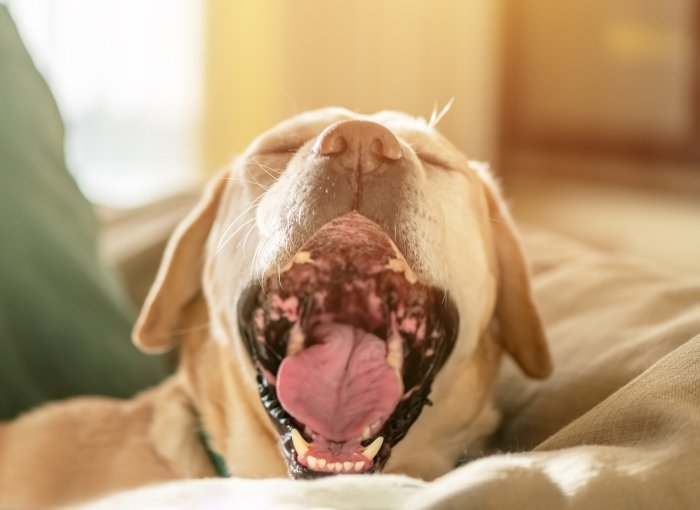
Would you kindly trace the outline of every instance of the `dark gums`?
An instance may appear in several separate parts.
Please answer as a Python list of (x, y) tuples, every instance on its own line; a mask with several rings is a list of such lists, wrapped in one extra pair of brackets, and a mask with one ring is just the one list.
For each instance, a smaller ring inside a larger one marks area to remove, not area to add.
[[(387, 461), (392, 447), (404, 437), (426, 404), (430, 404), (429, 397), (433, 380), (449, 356), (454, 346), (459, 326), (459, 316), (454, 302), (441, 292), (433, 291), (430, 295), (441, 298), (431, 300), (430, 309), (426, 314), (431, 318), (425, 343), (417, 343), (412, 336), (403, 334), (405, 345), (411, 347), (404, 350), (404, 364), (403, 375), (405, 388), (412, 389), (409, 396), (400, 402), (378, 435), (385, 436), (385, 442), (370, 472), (379, 471)], [(252, 318), (254, 311), (264, 303), (265, 295), (258, 284), (252, 284), (243, 291), (238, 304), (238, 323), (242, 338), (257, 372), (258, 389), (261, 401), (276, 428), (282, 437), (283, 452), (288, 463), (290, 475), (295, 478), (308, 479), (326, 476), (330, 474), (313, 471), (296, 462), (290, 434), (292, 427), (303, 429), (282, 407), (277, 399), (275, 386), (269, 383), (262, 373), (263, 367), (272, 374), (276, 374), (285, 352), (287, 336), (291, 325), (285, 318), (269, 322), (265, 327), (265, 343), (258, 342)], [(302, 323), (310, 300), (302, 298)], [(425, 354), (428, 348), (434, 352), (430, 357)], [(385, 303), (385, 307), (391, 307), (391, 303)]]
[[(395, 350), (398, 342), (403, 358), (401, 366), (403, 396), (388, 419), (375, 434), (384, 436), (384, 442), (367, 473), (381, 470), (389, 458), (392, 447), (402, 439), (428, 403), (433, 380), (452, 351), (457, 337), (459, 319), (456, 305), (443, 290), (424, 284), (416, 278), (388, 235), (377, 224), (355, 212), (336, 218), (320, 228), (284, 270), (246, 288), (240, 297), (238, 305), (238, 323), (242, 337), (257, 373), (258, 390), (263, 405), (282, 438), (281, 444), (291, 475), (296, 478), (312, 478), (326, 476), (298, 464), (291, 437), (292, 427), (304, 434), (305, 427), (282, 408), (276, 393), (276, 380), (280, 365), (288, 352), (298, 352), (324, 340), (314, 336), (319, 324), (347, 324), (385, 340)], [(363, 443), (364, 447), (375, 438), (371, 438)]]

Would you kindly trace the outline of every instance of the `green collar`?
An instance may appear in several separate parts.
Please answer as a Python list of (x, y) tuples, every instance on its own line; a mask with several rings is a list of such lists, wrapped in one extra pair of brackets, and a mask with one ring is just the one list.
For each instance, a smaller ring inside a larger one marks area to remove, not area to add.
[(215, 470), (218, 477), (223, 478), (227, 478), (231, 476), (228, 470), (225, 459), (211, 448), (209, 442), (207, 434), (201, 429), (198, 434), (201, 442)]

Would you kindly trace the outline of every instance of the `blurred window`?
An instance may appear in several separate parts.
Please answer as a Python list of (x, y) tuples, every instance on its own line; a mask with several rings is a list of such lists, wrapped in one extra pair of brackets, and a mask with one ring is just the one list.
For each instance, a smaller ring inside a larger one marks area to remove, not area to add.
[(201, 40), (201, 1), (191, 0), (8, 0), (8, 4), (22, 36), (37, 66), (52, 88), (66, 125), (66, 153), (69, 167), (86, 195), (95, 202), (116, 207), (138, 206), (183, 189), (196, 180), (199, 166), (198, 127), (200, 114)]
[(689, 171), (697, 171), (700, 163), (700, 2), (692, 0), (569, 0), (564, 2), (548, 0), (508, 0), (506, 12), (505, 98), (503, 126), (507, 151), (525, 150), (542, 153), (566, 152), (579, 157), (618, 157), (642, 165), (654, 161), (666, 166), (672, 164), (685, 167)]

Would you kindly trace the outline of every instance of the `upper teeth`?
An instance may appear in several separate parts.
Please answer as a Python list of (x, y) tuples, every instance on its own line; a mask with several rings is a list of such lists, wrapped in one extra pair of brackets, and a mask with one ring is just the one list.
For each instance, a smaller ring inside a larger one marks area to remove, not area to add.
[(418, 278), (406, 261), (394, 246), (396, 252), (397, 258), (390, 259), (387, 264), (386, 268), (396, 272), (401, 272), (409, 283), (413, 284), (417, 282)]
[(302, 264), (311, 262), (313, 260), (309, 251), (300, 251), (295, 254), (291, 260), (287, 263), (283, 269), (283, 273), (284, 272), (290, 269), (293, 265), (298, 263)]
[(298, 353), (303, 349), (305, 340), (305, 336), (301, 328), (300, 321), (296, 321), (292, 327), (289, 334), (289, 338), (286, 351), (286, 356), (292, 356)]
[(401, 374), (403, 359), (402, 338), (397, 334), (392, 334), (387, 343), (387, 351), (386, 360), (388, 365), (395, 369), (395, 370), (402, 381)]
[(364, 449), (361, 453), (364, 457), (370, 461), (372, 461), (379, 451), (383, 443), (383, 437), (379, 436), (369, 445)]
[(388, 365), (395, 369), (399, 381), (403, 382), (402, 376), (403, 358), (403, 340), (398, 330), (396, 314), (392, 311), (391, 316), (391, 330), (389, 338), (387, 340), (387, 351), (386, 360)]
[(300, 457), (307, 453), (309, 449), (309, 445), (303, 438), (299, 431), (295, 428), (293, 428), (291, 434), (293, 444), (298, 456)]

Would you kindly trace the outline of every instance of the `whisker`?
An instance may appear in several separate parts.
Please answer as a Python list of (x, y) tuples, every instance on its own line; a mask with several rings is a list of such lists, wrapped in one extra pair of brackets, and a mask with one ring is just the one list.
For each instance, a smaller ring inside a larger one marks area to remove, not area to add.
[[(249, 280), (253, 278), (253, 271), (257, 264), (257, 260), (259, 256), (260, 250), (264, 243), (264, 241), (258, 243), (254, 252), (250, 268)], [(259, 274), (258, 279), (259, 286), (262, 286), (262, 278)]]
[(450, 110), (456, 98), (452, 97), (442, 109), (438, 114), (437, 111), (437, 102), (435, 103), (430, 119), (428, 123), (429, 127), (434, 128)]
[(235, 235), (238, 232), (247, 225), (256, 220), (257, 218), (253, 217), (244, 222), (240, 225), (221, 242), (216, 251), (215, 255), (218, 255), (228, 243)]
[(248, 167), (246, 165), (246, 171), (250, 177), (254, 180), (256, 184), (266, 191), (270, 190), (269, 189), (269, 187), (266, 187), (259, 183), (259, 182), (255, 177)]
[[(244, 238), (242, 242), (243, 242), (243, 248), (242, 250), (245, 254), (248, 238), (249, 236), (255, 227), (255, 225), (252, 225), (249, 229)], [(237, 244), (236, 248), (240, 248), (241, 241), (239, 241), (238, 246)]]
[(274, 169), (270, 167), (259, 162), (255, 156), (251, 157), (255, 163), (272, 178), (275, 179), (276, 177), (269, 172), (271, 172), (277, 175), (278, 176), (282, 174), (283, 173), (283, 169)]
[(428, 121), (428, 127), (433, 127), (433, 124), (435, 119), (437, 115), (437, 100), (435, 100), (433, 106), (430, 117)]
[[(236, 177), (224, 177), (224, 179), (229, 180), (231, 180), (243, 183), (255, 185), (259, 187), (265, 191), (269, 191), (269, 187), (266, 187), (258, 182), (257, 180), (253, 181), (251, 181), (244, 179)], [(252, 178), (252, 173), (251, 176)]]
[(235, 227), (236, 223), (245, 215), (251, 211), (263, 197), (263, 195), (258, 197), (242, 212), (233, 220), (232, 220), (221, 235), (219, 242), (217, 245), (217, 252), (221, 247), (221, 243), (225, 236), (227, 236), (230, 230)]

